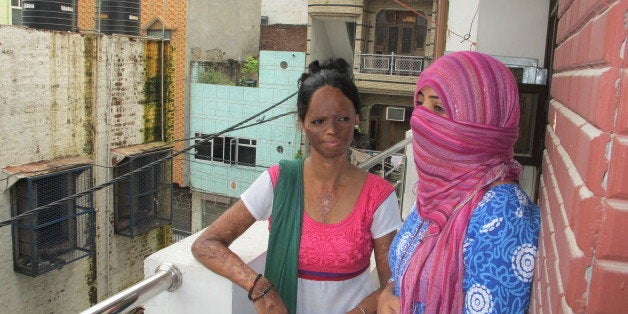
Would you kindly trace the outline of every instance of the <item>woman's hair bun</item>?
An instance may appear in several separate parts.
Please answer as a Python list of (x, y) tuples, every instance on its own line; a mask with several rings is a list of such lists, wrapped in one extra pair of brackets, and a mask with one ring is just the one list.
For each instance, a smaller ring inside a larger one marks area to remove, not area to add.
[(299, 81), (302, 82), (308, 78), (322, 71), (333, 71), (343, 75), (348, 79), (353, 80), (353, 77), (350, 66), (346, 60), (342, 58), (337, 58), (335, 59), (331, 58), (326, 60), (322, 64), (317, 60), (311, 62), (308, 66), (308, 73), (303, 73)]

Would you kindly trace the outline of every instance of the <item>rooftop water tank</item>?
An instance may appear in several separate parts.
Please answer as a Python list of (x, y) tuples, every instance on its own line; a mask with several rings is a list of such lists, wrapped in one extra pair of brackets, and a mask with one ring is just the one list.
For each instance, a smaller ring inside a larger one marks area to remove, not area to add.
[(77, 13), (75, 1), (71, 0), (58, 0), (54, 1), (46, 0), (27, 0), (22, 2), (22, 25), (27, 26), (32, 28), (54, 30), (65, 31), (71, 31), (76, 30), (76, 21)]
[(102, 0), (100, 6), (100, 29), (101, 33), (110, 34), (119, 34), (136, 36), (140, 35), (140, 0), (129, 1), (109, 0)]

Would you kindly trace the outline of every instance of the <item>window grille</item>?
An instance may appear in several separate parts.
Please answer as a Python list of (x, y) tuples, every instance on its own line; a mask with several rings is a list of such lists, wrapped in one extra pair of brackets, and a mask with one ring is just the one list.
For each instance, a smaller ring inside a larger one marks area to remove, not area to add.
[[(170, 159), (133, 174), (114, 184), (115, 202), (114, 219), (115, 233), (131, 237), (143, 234), (158, 227), (171, 224), (172, 220), (172, 163)], [(171, 150), (163, 150), (124, 158), (114, 170), (115, 177), (121, 176), (169, 155)]]
[[(25, 216), (12, 226), (14, 268), (16, 272), (35, 277), (42, 274), (93, 254), (95, 249), (94, 241), (95, 223), (92, 194), (88, 194), (81, 197), (69, 200), (57, 205), (37, 211), (32, 215)], [(54, 202), (68, 196), (86, 191), (92, 187), (92, 171), (91, 166), (83, 166), (55, 173), (20, 179), (11, 189), (11, 211), (14, 216)]]
[[(195, 149), (195, 159), (215, 161), (229, 164), (233, 164), (254, 167), (256, 160), (256, 140), (242, 138), (228, 137), (216, 137), (208, 141), (197, 145)], [(205, 134), (196, 133), (196, 137), (199, 138), (205, 136)], [(196, 140), (197, 144), (202, 140)]]
[(207, 194), (202, 196), (201, 203), (201, 222), (203, 228), (208, 226), (212, 223), (221, 215), (228, 209), (236, 203), (238, 199), (236, 199), (219, 195)]

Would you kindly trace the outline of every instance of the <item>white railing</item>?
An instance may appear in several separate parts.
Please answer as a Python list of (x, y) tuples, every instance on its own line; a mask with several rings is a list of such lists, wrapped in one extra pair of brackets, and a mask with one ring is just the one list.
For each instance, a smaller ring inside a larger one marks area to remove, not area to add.
[(359, 54), (360, 59), (359, 70), (360, 73), (393, 75), (410, 76), (419, 76), (422, 71), (428, 66), (432, 59), (431, 57), (398, 55), (393, 54), (389, 55), (377, 54)]

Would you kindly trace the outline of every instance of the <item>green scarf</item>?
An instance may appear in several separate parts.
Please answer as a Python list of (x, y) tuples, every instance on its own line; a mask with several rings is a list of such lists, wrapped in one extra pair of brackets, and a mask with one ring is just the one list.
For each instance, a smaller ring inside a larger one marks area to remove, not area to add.
[(273, 205), (271, 219), (272, 219), (269, 238), (264, 276), (274, 285), (290, 313), (296, 313), (298, 273), (298, 256), (300, 245), (301, 230), (303, 209), (303, 158), (294, 160), (283, 160), (279, 162), (280, 172), (274, 191)]

